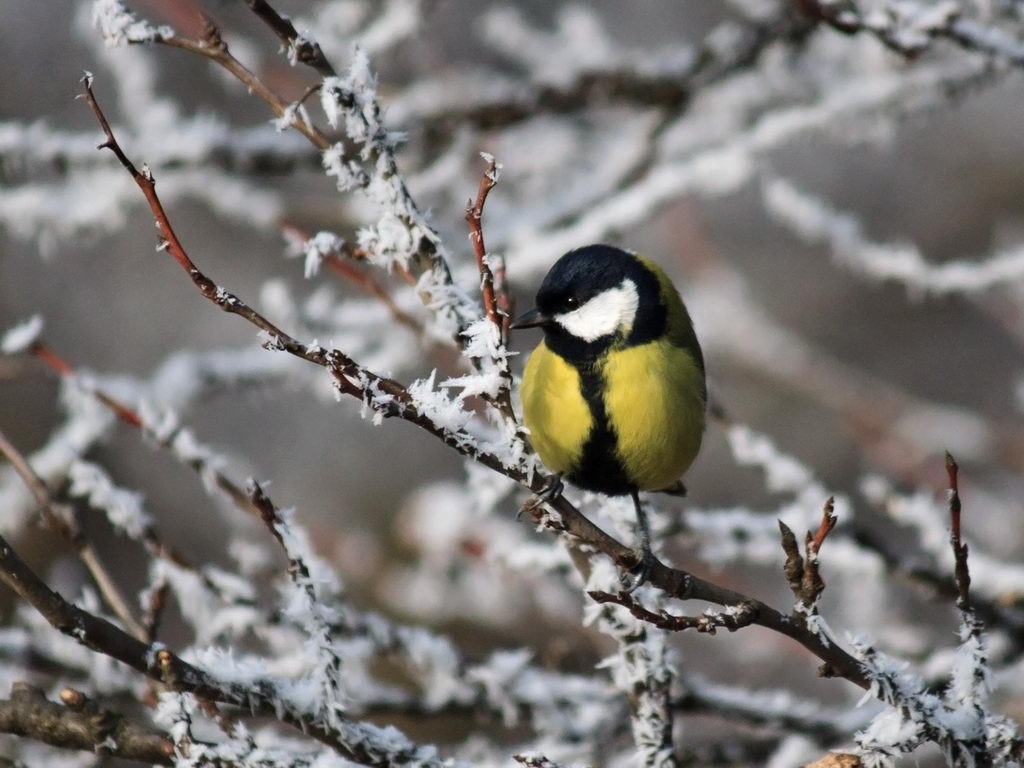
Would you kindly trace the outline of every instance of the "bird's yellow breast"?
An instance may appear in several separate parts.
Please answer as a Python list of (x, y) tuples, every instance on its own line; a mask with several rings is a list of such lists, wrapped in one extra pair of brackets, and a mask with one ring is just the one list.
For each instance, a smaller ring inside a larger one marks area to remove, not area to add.
[(531, 443), (548, 469), (560, 473), (569, 473), (580, 459), (587, 438), (593, 425), (593, 417), (581, 390), (581, 378), (576, 368), (554, 353), (542, 341), (529, 357), (524, 373), (521, 390), (525, 423), (531, 432)]
[(615, 439), (609, 448), (631, 484), (640, 490), (660, 490), (675, 483), (695, 459), (703, 436), (705, 411), (703, 373), (690, 353), (664, 338), (644, 344), (610, 350), (600, 358), (589, 375), (599, 377), (598, 386), (590, 388), (591, 398), (600, 398), (600, 402), (588, 402), (583, 393), (583, 379), (578, 369), (553, 352), (542, 342), (529, 358), (523, 378), (522, 395), (525, 422), (531, 432), (531, 442), (548, 469), (566, 474), (580, 486), (600, 485), (605, 479), (579, 476), (584, 450), (600, 419), (605, 422)]
[(628, 477), (641, 490), (661, 490), (675, 483), (695, 459), (702, 441), (705, 411), (703, 374), (690, 353), (664, 338), (649, 343), (610, 351), (603, 361), (604, 403), (610, 424), (616, 436), (616, 451)]

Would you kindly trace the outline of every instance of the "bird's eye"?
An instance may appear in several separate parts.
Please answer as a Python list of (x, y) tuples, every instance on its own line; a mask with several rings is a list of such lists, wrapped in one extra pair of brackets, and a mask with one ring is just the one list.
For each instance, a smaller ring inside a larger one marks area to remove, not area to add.
[(580, 304), (579, 299), (575, 296), (570, 296), (566, 298), (565, 303), (566, 307), (570, 309), (576, 309)]

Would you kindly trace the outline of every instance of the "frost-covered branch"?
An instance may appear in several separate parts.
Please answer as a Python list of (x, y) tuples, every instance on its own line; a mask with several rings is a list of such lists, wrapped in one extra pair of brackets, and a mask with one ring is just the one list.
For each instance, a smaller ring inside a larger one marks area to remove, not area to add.
[(394, 730), (389, 731), (350, 719), (336, 711), (331, 712), (330, 722), (325, 722), (312, 707), (308, 697), (278, 681), (254, 675), (243, 667), (232, 669), (222, 657), (219, 665), (206, 669), (188, 663), (159, 644), (150, 645), (137, 640), (107, 621), (75, 606), (50, 589), (14, 551), (5, 539), (0, 538), (0, 579), (40, 613), (54, 627), (93, 651), (109, 656), (179, 692), (187, 692), (203, 698), (251, 710), (275, 713), (280, 720), (299, 729), (351, 759), (372, 766), (396, 766), (412, 764), (440, 768), (448, 763), (437, 758), (434, 748), (419, 747)]
[(961, 505), (957, 464), (948, 453), (946, 462), (949, 482), (950, 545), (955, 557), (954, 579), (957, 586), (957, 604), (963, 619), (959, 633), (960, 642), (949, 678), (941, 692), (933, 690), (917, 675), (864, 640), (854, 643), (871, 683), (870, 693), (892, 707), (877, 715), (856, 737), (861, 756), (868, 768), (889, 765), (893, 756), (911, 751), (926, 740), (938, 743), (950, 765), (960, 768), (1013, 765), (1024, 755), (1024, 740), (1011, 720), (990, 709), (990, 674), (987, 637), (971, 606), (969, 591), (970, 580), (967, 549), (961, 538)]
[(941, 264), (930, 264), (915, 244), (909, 243), (872, 241), (864, 233), (864, 226), (853, 214), (836, 209), (827, 203), (800, 189), (789, 180), (776, 177), (764, 180), (761, 189), (766, 208), (775, 218), (807, 243), (825, 243), (838, 263), (875, 280), (900, 282), (913, 294), (974, 294), (1000, 286), (1020, 284), (1024, 279), (1024, 247), (1005, 249), (981, 259), (948, 261)]
[(999, 28), (968, 17), (969, 4), (950, 0), (931, 3), (911, 2), (907, 3), (889, 2), (878, 3), (868, 10), (863, 10), (857, 2), (837, 2), (833, 0), (797, 0), (797, 5), (811, 17), (846, 35), (865, 34), (872, 36), (889, 49), (909, 59), (915, 59), (929, 49), (935, 39), (944, 39), (953, 42), (969, 51), (981, 53), (1017, 66), (1024, 66), (1024, 44)]

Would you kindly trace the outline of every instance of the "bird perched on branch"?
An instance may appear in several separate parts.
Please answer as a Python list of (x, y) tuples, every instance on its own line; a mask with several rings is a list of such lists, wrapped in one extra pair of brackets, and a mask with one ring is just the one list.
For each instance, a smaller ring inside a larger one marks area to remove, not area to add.
[(544, 339), (530, 355), (521, 384), (524, 420), (531, 433), (531, 444), (555, 478), (540, 496), (550, 501), (562, 491), (562, 477), (581, 488), (614, 496), (631, 495), (636, 509), (640, 542), (637, 571), (631, 590), (645, 581), (653, 560), (647, 519), (638, 492), (681, 489), (679, 480), (699, 452), (705, 424), (706, 388), (702, 353), (685, 305), (666, 273), (649, 259), (608, 245), (591, 245), (568, 252), (557, 261), (545, 277), (536, 298), (536, 308), (515, 319), (512, 328), (542, 327)]

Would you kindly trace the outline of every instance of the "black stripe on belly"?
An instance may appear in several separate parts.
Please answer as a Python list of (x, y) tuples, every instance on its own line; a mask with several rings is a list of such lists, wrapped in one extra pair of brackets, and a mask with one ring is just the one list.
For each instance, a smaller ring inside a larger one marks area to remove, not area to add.
[(582, 394), (590, 409), (594, 425), (584, 446), (579, 464), (567, 477), (575, 485), (584, 489), (612, 495), (626, 495), (637, 487), (628, 478), (625, 469), (617, 457), (617, 436), (610, 422), (603, 398), (604, 380), (599, 369), (592, 365), (577, 368), (580, 374)]

